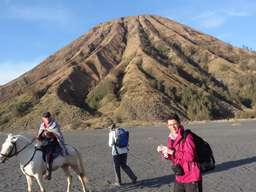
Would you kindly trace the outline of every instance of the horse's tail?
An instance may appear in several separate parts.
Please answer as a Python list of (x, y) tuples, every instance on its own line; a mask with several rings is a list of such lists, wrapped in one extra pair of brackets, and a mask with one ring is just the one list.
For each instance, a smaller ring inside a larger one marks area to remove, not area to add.
[(77, 171), (76, 169), (77, 174), (78, 174), (86, 180), (87, 180), (85, 176), (85, 168), (84, 167), (81, 153), (75, 148), (74, 148), (77, 154)]
[(84, 191), (87, 191), (86, 185), (88, 184), (86, 183), (90, 183), (89, 182), (86, 176), (85, 175), (85, 169), (83, 163), (82, 157), (80, 152), (76, 149), (75, 149), (77, 153), (77, 174), (78, 174), (80, 178), (80, 182), (81, 181), (84, 188)]
[(78, 151), (77, 150), (78, 156), (78, 162), (79, 170), (81, 171), (81, 175), (85, 176), (85, 171), (82, 159), (81, 153)]
[(85, 170), (83, 164), (81, 153), (74, 147), (73, 147), (76, 152), (77, 157), (76, 160), (76, 166), (72, 168), (74, 168), (77, 170), (74, 170), (78, 173), (77, 174), (81, 175), (85, 175)]

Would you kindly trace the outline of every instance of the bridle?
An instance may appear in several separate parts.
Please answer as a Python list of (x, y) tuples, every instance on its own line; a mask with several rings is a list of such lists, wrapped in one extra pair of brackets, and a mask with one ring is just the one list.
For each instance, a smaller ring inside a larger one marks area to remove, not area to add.
[(16, 156), (21, 152), (27, 148), (27, 147), (33, 143), (35, 139), (32, 139), (32, 141), (19, 150), (17, 150), (17, 147), (16, 142), (11, 142), (12, 146), (12, 148), (8, 154), (6, 154), (0, 153), (1, 156), (5, 158), (3, 159), (2, 163), (3, 163), (8, 159), (14, 156)]

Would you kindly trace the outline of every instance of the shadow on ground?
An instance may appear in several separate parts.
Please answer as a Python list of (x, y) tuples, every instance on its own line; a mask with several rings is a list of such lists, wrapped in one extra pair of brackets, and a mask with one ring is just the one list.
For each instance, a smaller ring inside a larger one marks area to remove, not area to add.
[[(118, 191), (122, 192), (138, 190), (145, 188), (155, 188), (157, 189), (164, 185), (168, 185), (172, 184), (175, 180), (175, 179), (174, 175), (170, 174), (165, 176), (157, 177), (149, 179), (142, 180), (137, 182), (137, 184), (125, 184), (121, 187), (117, 188), (112, 188), (106, 191), (107, 192), (114, 192)], [(256, 162), (256, 156), (252, 157), (231, 161), (229, 161), (216, 165), (216, 167), (214, 170), (207, 173), (204, 174), (213, 174), (217, 172), (227, 171), (228, 170), (234, 168), (239, 167), (243, 165), (250, 164)]]
[(217, 165), (216, 166), (215, 170), (209, 173), (209, 174), (212, 173), (224, 171), (244, 165), (249, 164), (256, 162), (256, 156), (252, 157), (251, 157), (238, 160), (230, 161), (225, 162)]
[(138, 190), (145, 188), (154, 188), (158, 189), (159, 188), (163, 185), (168, 185), (174, 182), (174, 175), (167, 175), (165, 176), (157, 177), (149, 179), (141, 180), (139, 181), (135, 184), (126, 184), (126, 183), (119, 187), (112, 188), (106, 191), (107, 192), (116, 192), (114, 191), (122, 192)]

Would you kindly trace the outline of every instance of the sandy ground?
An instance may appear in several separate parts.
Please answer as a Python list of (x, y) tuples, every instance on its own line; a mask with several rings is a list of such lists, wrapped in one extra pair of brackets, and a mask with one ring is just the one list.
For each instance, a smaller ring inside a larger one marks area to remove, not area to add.
[[(130, 152), (128, 158), (128, 163), (137, 175), (139, 180), (136, 185), (130, 184), (129, 178), (123, 173), (123, 180), (126, 184), (120, 188), (114, 187), (110, 184), (114, 178), (111, 151), (107, 144), (108, 142), (108, 130), (97, 130), (93, 131), (66, 133), (65, 136), (66, 142), (75, 146), (82, 152), (83, 156), (84, 165), (86, 169), (86, 173), (90, 181), (90, 187), (95, 191), (115, 192), (116, 191), (124, 192), (128, 191), (155, 192), (171, 191), (174, 179), (170, 166), (170, 162), (162, 159), (156, 151), (156, 145), (166, 142), (168, 131), (166, 127), (156, 127), (144, 127), (130, 128)], [(247, 120), (249, 121), (221, 122), (211, 122), (188, 125), (186, 126), (207, 140), (211, 145), (215, 155), (217, 165), (215, 171), (208, 173), (204, 175), (203, 186), (205, 192), (249, 192), (256, 191), (256, 184), (255, 180), (256, 168), (256, 120)], [(0, 192), (26, 191), (26, 181), (19, 168), (17, 159), (14, 157), (4, 164), (0, 164)], [(59, 170), (53, 173), (53, 179), (47, 182), (48, 192), (60, 192), (65, 191), (66, 185), (66, 180), (61, 170)], [(72, 190), (76, 192), (81, 191), (80, 184), (75, 177)], [(5, 135), (0, 133), (0, 143), (4, 142)], [(33, 191), (40, 191), (35, 182), (33, 186)]]

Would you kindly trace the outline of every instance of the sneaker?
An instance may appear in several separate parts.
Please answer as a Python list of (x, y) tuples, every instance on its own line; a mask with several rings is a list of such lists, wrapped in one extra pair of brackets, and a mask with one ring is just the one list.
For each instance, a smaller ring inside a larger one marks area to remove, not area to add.
[(113, 183), (114, 186), (116, 186), (120, 187), (121, 185), (121, 183), (117, 182)]
[(133, 181), (132, 179), (132, 183), (135, 184), (137, 183), (137, 176)]

